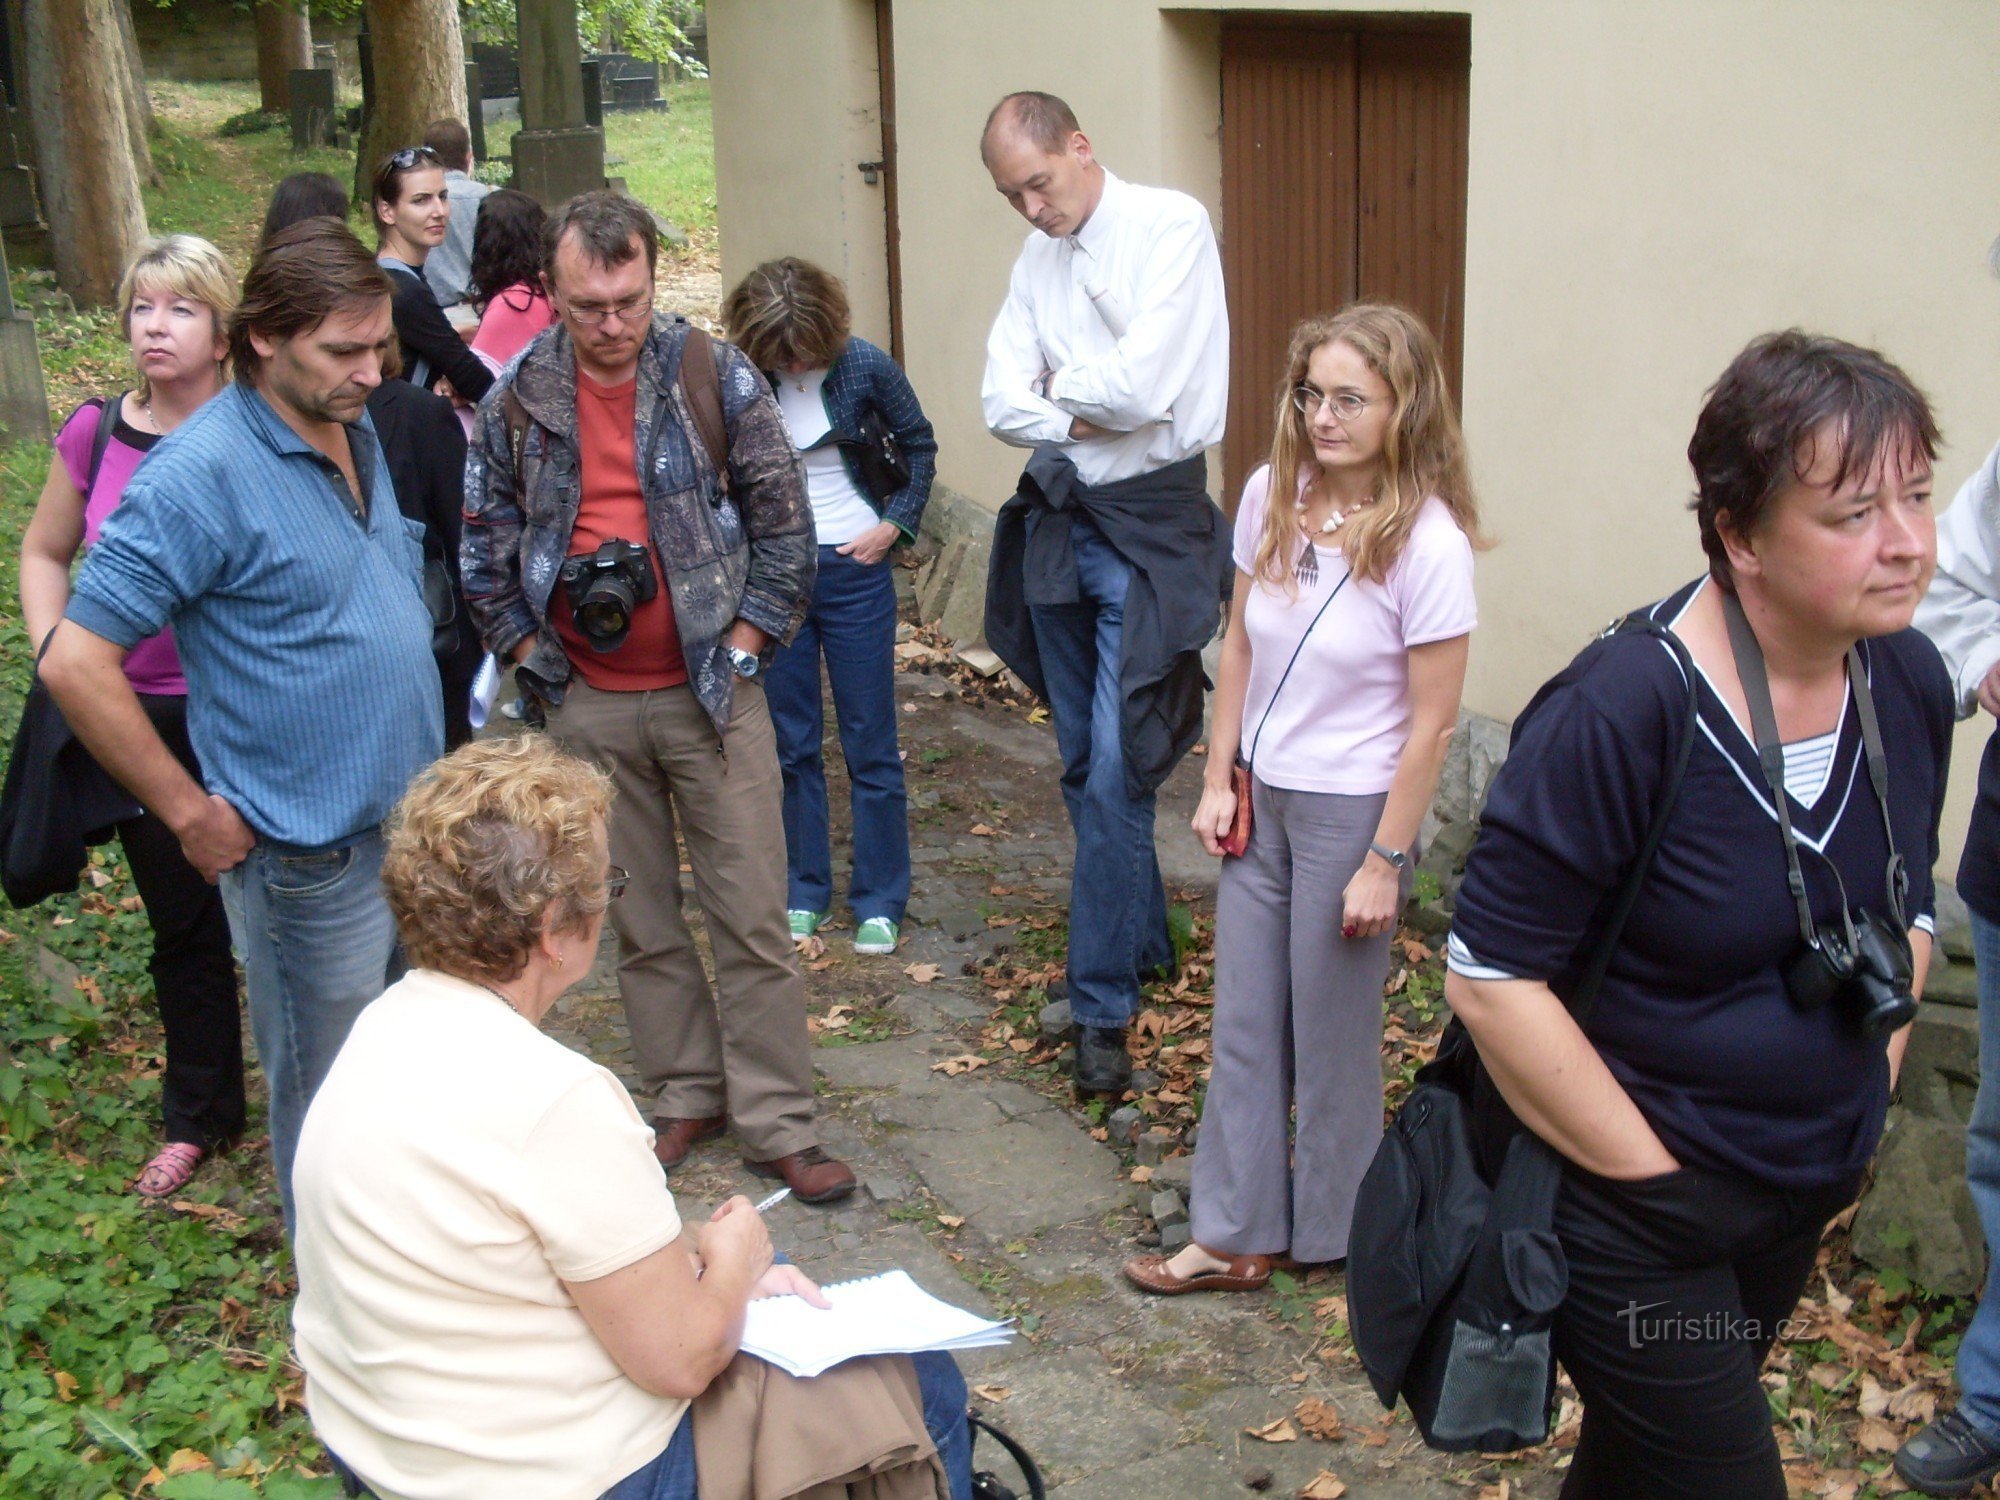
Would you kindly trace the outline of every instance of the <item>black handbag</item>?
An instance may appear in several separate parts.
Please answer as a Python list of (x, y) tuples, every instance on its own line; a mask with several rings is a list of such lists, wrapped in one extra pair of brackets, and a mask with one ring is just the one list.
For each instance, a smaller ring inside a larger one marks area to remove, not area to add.
[[(1567, 1264), (1552, 1225), (1564, 1164), (1559, 1154), (1515, 1120), (1483, 1068), (1469, 1032), (1454, 1018), (1390, 1126), (1357, 1193), (1346, 1282), (1352, 1336), (1370, 1382), (1387, 1409), (1405, 1399), (1427, 1445), (1445, 1451), (1508, 1452), (1546, 1442), (1556, 1380), (1550, 1328), (1568, 1287)], [(1687, 709), (1676, 754), (1646, 836), (1603, 921), (1565, 1004), (1583, 1028), (1663, 834), (1688, 766), (1696, 734), (1696, 669), (1679, 639), (1651, 620), (1627, 616), (1540, 691), (1515, 723), (1515, 735), (1550, 694), (1580, 675), (1606, 638), (1638, 630), (1657, 636), (1671, 648), (1689, 685)]]
[[(0, 891), (19, 909), (74, 890), (88, 860), (87, 845), (104, 841), (116, 824), (141, 815), (139, 803), (104, 771), (74, 735), (38, 674), (30, 686), (10, 751), (4, 783), (0, 785)], [(37, 668), (48, 640), (35, 657)]]
[(854, 439), (839, 438), (840, 446), (851, 453), (861, 473), (864, 487), (878, 508), (910, 484), (911, 473), (907, 460), (889, 425), (875, 406), (869, 404), (862, 407), (858, 420), (858, 436)]

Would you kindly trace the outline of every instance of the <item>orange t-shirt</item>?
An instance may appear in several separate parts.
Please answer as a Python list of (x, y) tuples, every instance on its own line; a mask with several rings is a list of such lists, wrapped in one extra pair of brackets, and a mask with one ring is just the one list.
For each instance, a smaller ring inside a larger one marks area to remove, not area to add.
[(614, 387), (598, 385), (580, 370), (577, 374), (578, 437), (581, 456), (581, 497), (569, 555), (593, 554), (601, 543), (614, 538), (646, 545), (656, 584), (654, 597), (635, 606), (630, 632), (614, 651), (597, 651), (576, 626), (566, 584), (557, 581), (549, 615), (575, 672), (591, 687), (606, 691), (642, 691), (684, 684), (688, 676), (668, 588), (651, 545), (644, 493), (637, 470), (635, 420), (636, 377)]

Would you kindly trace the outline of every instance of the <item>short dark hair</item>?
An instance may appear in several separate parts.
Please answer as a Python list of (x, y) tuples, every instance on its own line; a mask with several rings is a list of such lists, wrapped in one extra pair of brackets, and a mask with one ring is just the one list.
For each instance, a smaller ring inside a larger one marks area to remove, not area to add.
[(284, 340), (315, 328), (328, 317), (357, 304), (388, 299), (394, 290), (388, 274), (347, 225), (326, 217), (312, 217), (284, 228), (260, 248), (244, 281), (242, 295), (230, 319), (228, 334), (232, 360), (240, 377), (254, 381), (262, 362), (250, 339), (253, 332), (271, 340)]
[(1743, 536), (1758, 529), (1772, 501), (1790, 483), (1803, 480), (1820, 458), (1819, 436), (1838, 446), (1832, 483), (1835, 488), (1870, 470), (1887, 449), (1933, 461), (1941, 438), (1928, 400), (1904, 372), (1878, 352), (1837, 339), (1793, 329), (1759, 336), (1737, 355), (1708, 393), (1687, 452), (1698, 485), (1693, 508), (1712, 577), (1723, 587), (1734, 587), (1721, 526)]
[(436, 152), (443, 166), (463, 172), (469, 171), (471, 162), (471, 136), (466, 124), (454, 118), (443, 118), (431, 122), (426, 128), (422, 142)]
[(540, 203), (528, 194), (502, 187), (482, 198), (475, 223), (469, 269), (470, 294), (483, 303), (515, 283), (527, 282), (539, 288), (543, 232), (547, 216)]
[(542, 235), (542, 270), (553, 287), (557, 252), (566, 234), (574, 231), (585, 258), (603, 267), (621, 265), (633, 257), (632, 240), (638, 238), (650, 271), (657, 271), (658, 231), (650, 210), (629, 195), (613, 189), (600, 189), (580, 194), (563, 203), (549, 216)]
[(344, 223), (349, 210), (348, 194), (338, 181), (324, 172), (301, 172), (288, 175), (274, 189), (258, 243), (268, 243), (278, 231), (304, 219), (317, 216), (328, 216)]
[[(427, 144), (414, 147), (405, 147), (389, 153), (380, 160), (372, 176), (369, 203), (371, 220), (376, 205), (385, 203), (393, 206), (401, 201), (403, 177), (418, 171), (443, 170), (444, 164), (438, 153)], [(378, 219), (376, 225), (378, 236), (384, 232)]]
[(981, 135), (982, 160), (986, 157), (989, 143), (1002, 124), (1015, 129), (1047, 154), (1062, 155), (1069, 151), (1069, 138), (1081, 128), (1071, 107), (1059, 97), (1041, 91), (1021, 91), (1006, 95), (990, 111)]

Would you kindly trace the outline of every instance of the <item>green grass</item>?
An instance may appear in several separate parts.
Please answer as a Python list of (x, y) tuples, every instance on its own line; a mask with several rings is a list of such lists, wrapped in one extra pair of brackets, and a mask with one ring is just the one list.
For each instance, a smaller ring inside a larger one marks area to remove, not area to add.
[(709, 81), (701, 80), (662, 85), (667, 110), (606, 112), (605, 120), (608, 175), (625, 178), (628, 190), (686, 232), (697, 249), (713, 239), (716, 223), (714, 151)]

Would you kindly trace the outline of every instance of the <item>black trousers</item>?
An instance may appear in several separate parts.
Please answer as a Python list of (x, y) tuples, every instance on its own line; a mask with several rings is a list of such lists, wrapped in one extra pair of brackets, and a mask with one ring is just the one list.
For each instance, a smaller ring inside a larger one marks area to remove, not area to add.
[(1569, 1261), (1570, 1290), (1554, 1324), (1555, 1349), (1585, 1408), (1580, 1437), (1561, 1495), (1574, 1500), (1784, 1500), (1786, 1488), (1760, 1372), (1763, 1360), (1803, 1290), (1825, 1224), (1853, 1200), (1859, 1178), (1812, 1191), (1791, 1191), (1693, 1168), (1634, 1183), (1613, 1182), (1570, 1167), (1557, 1203), (1556, 1228)]
[[(157, 818), (145, 814), (116, 828), (154, 933), (149, 968), (167, 1038), (162, 1110), (166, 1139), (212, 1149), (242, 1134), (246, 1117), (243, 1056), (236, 970), (221, 893), (188, 863), (174, 834)], [(187, 734), (185, 697), (141, 694), (141, 702), (167, 747), (198, 782), (201, 773)]]

